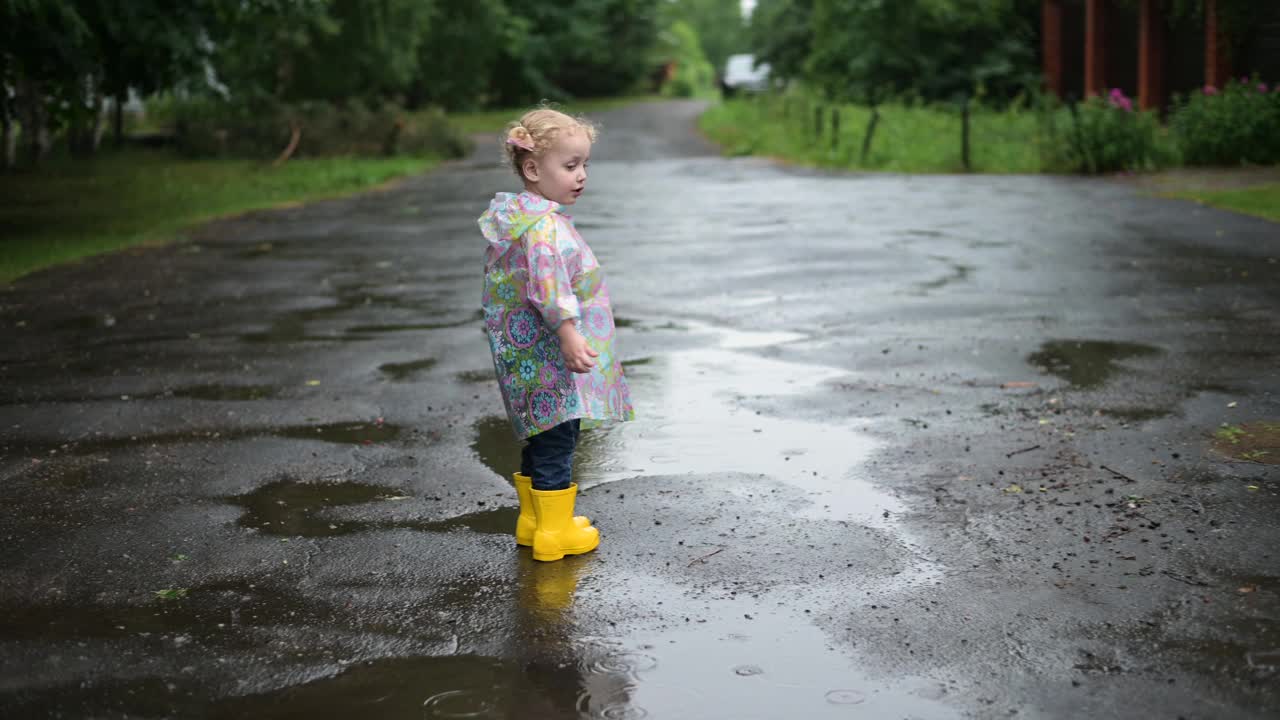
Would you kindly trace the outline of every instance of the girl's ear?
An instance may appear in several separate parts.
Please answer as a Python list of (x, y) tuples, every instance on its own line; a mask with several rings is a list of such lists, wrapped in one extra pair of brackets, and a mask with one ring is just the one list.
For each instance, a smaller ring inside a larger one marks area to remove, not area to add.
[(526, 158), (522, 165), (522, 170), (526, 179), (533, 182), (537, 182), (539, 175), (537, 164), (534, 158), (530, 157), (531, 158)]

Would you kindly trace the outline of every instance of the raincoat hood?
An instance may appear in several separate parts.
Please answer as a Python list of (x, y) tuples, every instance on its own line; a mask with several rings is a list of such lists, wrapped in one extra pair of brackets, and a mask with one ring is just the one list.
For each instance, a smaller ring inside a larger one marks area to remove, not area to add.
[(502, 256), (523, 233), (543, 218), (561, 209), (561, 205), (533, 193), (526, 191), (519, 193), (498, 193), (491, 202), (489, 208), (478, 220), (479, 227), (490, 248), (489, 258), (495, 259)]

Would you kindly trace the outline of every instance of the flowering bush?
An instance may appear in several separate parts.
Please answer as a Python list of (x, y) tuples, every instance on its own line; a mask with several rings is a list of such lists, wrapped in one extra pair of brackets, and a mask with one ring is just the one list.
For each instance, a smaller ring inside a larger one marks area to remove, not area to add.
[(1161, 132), (1159, 120), (1154, 113), (1135, 111), (1132, 100), (1116, 87), (1105, 98), (1093, 97), (1073, 110), (1072, 127), (1066, 135), (1065, 162), (1071, 170), (1090, 173), (1151, 169), (1165, 162), (1167, 153), (1161, 146)]
[(1268, 164), (1280, 162), (1280, 83), (1273, 87), (1258, 81), (1245, 78), (1238, 81), (1229, 81), (1225, 88), (1206, 86), (1202, 90), (1176, 100), (1170, 124), (1187, 165), (1205, 165)]

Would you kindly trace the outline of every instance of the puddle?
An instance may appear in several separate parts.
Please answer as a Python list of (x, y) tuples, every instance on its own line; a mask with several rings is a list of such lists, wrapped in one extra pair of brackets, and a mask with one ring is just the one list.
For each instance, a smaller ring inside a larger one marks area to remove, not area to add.
[(212, 401), (251, 401), (275, 397), (280, 389), (272, 386), (258, 385), (229, 385), (210, 384), (184, 387), (169, 391), (172, 396)]
[(331, 443), (364, 445), (394, 441), (404, 432), (401, 426), (388, 423), (345, 422), (319, 425), (288, 426), (276, 428), (246, 428), (191, 430), (169, 433), (143, 434), (124, 437), (94, 436), (72, 441), (43, 441), (23, 443), (13, 447), (14, 452), (32, 455), (43, 455), (54, 449), (72, 455), (90, 455), (103, 452), (168, 445), (217, 441), (228, 441), (255, 437), (274, 436), (305, 440), (313, 440)]
[(456, 374), (457, 379), (462, 383), (476, 384), (492, 382), (496, 382), (495, 373), (491, 368), (486, 370), (469, 370), (460, 372)]
[(437, 323), (386, 324), (378, 325), (361, 325), (348, 328), (344, 331), (349, 334), (379, 334), (442, 329), (460, 327), (483, 320), (483, 314), (479, 312), (470, 314), (463, 318)]
[(410, 311), (416, 315), (438, 316), (441, 312), (440, 308), (424, 300), (364, 292), (362, 285), (337, 289), (337, 302), (320, 307), (309, 308), (288, 312), (273, 320), (265, 331), (240, 334), (240, 339), (247, 343), (344, 342), (366, 340), (368, 335), (409, 330), (425, 330), (455, 327), (482, 320), (484, 314), (480, 311), (470, 312), (463, 318), (436, 323), (413, 324), (361, 325), (350, 327), (339, 326), (335, 319), (349, 312), (372, 308)]
[(116, 318), (108, 314), (100, 315), (83, 315), (70, 318), (58, 322), (52, 325), (54, 330), (86, 331), (114, 327), (116, 323)]
[(485, 534), (510, 534), (515, 526), (518, 509), (514, 507), (501, 507), (437, 521), (411, 519), (352, 519), (340, 516), (334, 509), (369, 504), (373, 510), (385, 511), (388, 505), (412, 500), (394, 489), (353, 482), (325, 483), (310, 483), (282, 480), (265, 485), (245, 495), (229, 497), (227, 501), (243, 508), (244, 512), (237, 524), (268, 534), (289, 537), (329, 537), (377, 530), (408, 529), (430, 532), (446, 532), (462, 529)]
[(1173, 414), (1174, 410), (1167, 408), (1155, 408), (1132, 407), (1128, 408), (1103, 408), (1099, 410), (1106, 417), (1114, 417), (1123, 421), (1139, 423), (1164, 418)]
[(319, 440), (330, 443), (351, 444), (364, 444), (393, 441), (403, 433), (401, 426), (388, 423), (334, 423), (314, 426), (292, 426), (270, 429), (264, 433), (284, 437), (311, 440)]
[[(721, 338), (721, 349), (676, 352), (651, 358), (645, 372), (630, 378), (638, 420), (583, 433), (575, 461), (575, 477), (584, 488), (637, 476), (734, 473), (764, 474), (807, 491), (814, 503), (804, 515), (827, 518), (854, 519), (873, 525), (884, 525), (884, 512), (897, 513), (902, 507), (895, 498), (876, 489), (858, 470), (878, 443), (849, 426), (767, 416), (741, 408), (739, 397), (771, 397), (819, 392), (823, 383), (848, 374), (845, 370), (781, 362), (727, 349), (763, 347), (804, 337), (794, 333), (750, 333), (712, 329)], [(505, 478), (519, 467), (519, 444), (513, 440), (506, 416), (486, 418), (476, 424), (476, 438), (472, 447), (486, 465)]]
[(290, 590), (280, 590), (267, 585), (233, 581), (210, 584), (192, 588), (182, 600), (165, 600), (151, 597), (150, 591), (140, 591), (150, 601), (140, 605), (99, 605), (62, 603), (3, 606), (0, 610), (0, 632), (10, 640), (80, 640), (88, 638), (120, 638), (142, 635), (192, 635), (223, 646), (238, 645), (248, 648), (258, 647), (261, 639), (238, 633), (236, 628), (304, 624), (329, 621), (332, 611)]
[(275, 251), (284, 247), (283, 243), (262, 242), (248, 248), (232, 253), (232, 256), (243, 259), (252, 259), (259, 258), (271, 255)]
[(939, 256), (930, 256), (931, 259), (945, 263), (950, 268), (950, 272), (943, 276), (931, 281), (918, 283), (914, 286), (919, 293), (926, 294), (932, 290), (940, 289), (950, 284), (963, 282), (969, 278), (975, 268), (971, 266), (960, 264)]
[(1162, 352), (1158, 347), (1134, 343), (1098, 341), (1055, 340), (1044, 343), (1040, 349), (1027, 357), (1028, 363), (1064, 380), (1074, 387), (1084, 389), (1101, 387), (1124, 368), (1117, 362), (1128, 358), (1154, 356)]
[(1258, 421), (1234, 425), (1227, 425), (1217, 428), (1213, 434), (1212, 446), (1215, 451), (1232, 459), (1258, 463), (1280, 465), (1280, 421)]
[(389, 377), (393, 381), (400, 382), (408, 380), (420, 372), (428, 370), (435, 366), (438, 361), (433, 358), (426, 358), (416, 361), (401, 363), (389, 363), (380, 365), (378, 369)]
[[(484, 464), (509, 483), (512, 475), (520, 469), (522, 443), (514, 439), (511, 425), (507, 417), (504, 415), (481, 418), (475, 425), (476, 437), (470, 446)], [(584, 433), (583, 440), (590, 433)], [(575, 456), (575, 475), (577, 465)]]
[[(579, 707), (589, 717), (649, 717), (658, 718), (713, 717), (740, 720), (772, 720), (776, 718), (914, 718), (920, 720), (961, 717), (938, 700), (947, 693), (946, 686), (916, 678), (890, 680), (865, 676), (848, 659), (831, 649), (829, 638), (809, 621), (786, 613), (775, 613), (755, 607), (742, 607), (752, 620), (716, 617), (655, 635), (632, 635), (619, 641), (588, 639), (580, 650), (586, 697)], [(603, 670), (626, 681), (610, 686), (592, 682), (593, 673)]]
[(513, 717), (544, 718), (575, 718), (578, 687), (575, 672), (473, 655), (453, 656), (385, 659), (359, 664), (335, 675), (275, 692), (224, 699), (208, 707), (207, 718), (254, 718), (265, 720), (312, 717), (423, 720), (462, 718), (496, 720)]

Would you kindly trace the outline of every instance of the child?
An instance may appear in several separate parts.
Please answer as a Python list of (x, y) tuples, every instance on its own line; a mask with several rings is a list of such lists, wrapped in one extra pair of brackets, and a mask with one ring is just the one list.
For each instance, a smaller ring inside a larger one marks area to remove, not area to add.
[(567, 554), (588, 553), (599, 545), (599, 534), (586, 517), (573, 516), (577, 485), (571, 481), (572, 463), (580, 428), (633, 419), (634, 415), (621, 364), (613, 345), (615, 325), (601, 266), (562, 208), (574, 204), (584, 190), (591, 147), (597, 132), (589, 122), (544, 107), (526, 113), (520, 120), (509, 125), (504, 146), (506, 157), (526, 188), (520, 194), (498, 193), (478, 223), (488, 243), (483, 301), (487, 332), (502, 396), (517, 440), (529, 440), (522, 451), (521, 471), (514, 476), (521, 507), (515, 533), (518, 545), (531, 545), (535, 560), (554, 561)]

